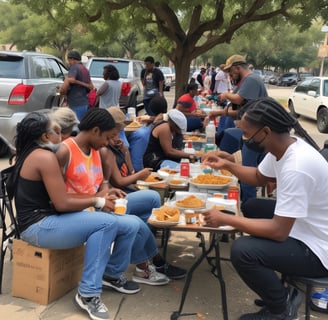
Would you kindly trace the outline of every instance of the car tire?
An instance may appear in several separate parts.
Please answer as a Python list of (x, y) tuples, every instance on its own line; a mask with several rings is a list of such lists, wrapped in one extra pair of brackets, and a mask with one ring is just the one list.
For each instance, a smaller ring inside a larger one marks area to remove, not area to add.
[(328, 109), (326, 108), (322, 108), (318, 111), (317, 118), (317, 127), (319, 132), (322, 133), (328, 133)]
[(290, 113), (293, 117), (298, 118), (299, 116), (300, 115), (296, 113), (295, 110), (294, 106), (292, 101), (290, 101), (292, 100), (288, 101), (288, 107), (290, 111)]

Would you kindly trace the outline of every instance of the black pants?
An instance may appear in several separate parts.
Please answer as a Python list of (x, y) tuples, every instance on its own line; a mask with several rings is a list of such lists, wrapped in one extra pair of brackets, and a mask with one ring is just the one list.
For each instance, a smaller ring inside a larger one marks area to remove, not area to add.
[[(317, 257), (305, 244), (298, 240), (289, 237), (287, 240), (280, 242), (267, 239), (250, 236), (244, 236), (234, 241), (231, 251), (231, 259), (233, 265), (242, 279), (252, 290), (258, 294), (272, 313), (280, 313), (284, 311), (286, 306), (287, 294), (286, 290), (281, 282), (281, 279), (277, 272), (287, 275), (293, 275), (317, 277), (328, 276), (328, 270), (325, 268)], [(268, 219), (269, 208), (262, 208), (255, 212), (265, 212)], [(259, 204), (263, 205), (266, 202), (260, 201)], [(274, 209), (271, 201), (270, 206)], [(253, 207), (256, 204), (252, 203)]]

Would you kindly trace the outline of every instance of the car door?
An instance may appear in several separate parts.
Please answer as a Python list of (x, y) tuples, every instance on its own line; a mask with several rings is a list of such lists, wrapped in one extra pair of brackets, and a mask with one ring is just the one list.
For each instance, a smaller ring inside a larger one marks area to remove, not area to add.
[(294, 104), (294, 109), (296, 113), (301, 115), (305, 115), (306, 112), (305, 103), (306, 105), (308, 87), (309, 85), (309, 81), (304, 81), (298, 85), (295, 89), (292, 99)]
[[(309, 81), (308, 91), (306, 93), (306, 98), (303, 105), (304, 109), (304, 114), (308, 117), (313, 119), (317, 119), (317, 112), (318, 106), (320, 103), (320, 79), (318, 78), (313, 78), (313, 79)], [(309, 91), (314, 92), (315, 92), (315, 96), (311, 95), (308, 94)]]

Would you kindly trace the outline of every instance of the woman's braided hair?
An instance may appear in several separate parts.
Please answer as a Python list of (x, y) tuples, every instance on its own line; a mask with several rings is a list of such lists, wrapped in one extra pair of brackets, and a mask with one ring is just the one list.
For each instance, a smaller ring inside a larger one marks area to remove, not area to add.
[(288, 133), (292, 129), (294, 129), (295, 133), (306, 141), (316, 149), (319, 150), (320, 148), (316, 143), (301, 126), (297, 120), (291, 114), (286, 111), (284, 107), (275, 100), (269, 97), (252, 100), (246, 103), (241, 110), (245, 120), (254, 125), (259, 127), (264, 126), (268, 126), (273, 132), (280, 133)]
[(86, 131), (91, 129), (95, 127), (98, 127), (101, 133), (105, 131), (108, 131), (113, 129), (116, 125), (114, 120), (110, 113), (105, 109), (97, 108), (90, 108), (85, 114), (81, 120), (78, 126), (79, 130), (82, 131)]

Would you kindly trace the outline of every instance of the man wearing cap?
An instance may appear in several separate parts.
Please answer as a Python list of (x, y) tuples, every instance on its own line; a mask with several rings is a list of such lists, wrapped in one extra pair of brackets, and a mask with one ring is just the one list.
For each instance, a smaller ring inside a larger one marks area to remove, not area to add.
[(81, 60), (81, 54), (77, 51), (74, 50), (69, 52), (67, 57), (69, 66), (70, 66), (68, 74), (63, 84), (60, 89), (60, 93), (67, 95), (68, 106), (75, 112), (80, 121), (87, 110), (89, 101), (88, 98), (88, 93), (93, 89), (93, 85), (91, 81), (89, 71), (82, 65)]
[(184, 114), (176, 109), (171, 109), (168, 114), (168, 121), (163, 121), (156, 123), (151, 132), (147, 148), (144, 155), (143, 160), (144, 167), (152, 167), (155, 171), (163, 167), (168, 167), (174, 169), (178, 168), (181, 158), (187, 158), (194, 161), (196, 159), (195, 155), (187, 153), (183, 151), (183, 137), (182, 132), (186, 130), (187, 126), (187, 121)]
[[(240, 55), (233, 55), (226, 60), (226, 65), (223, 70), (229, 73), (232, 81), (234, 81), (236, 85), (232, 92), (226, 91), (222, 93), (219, 98), (222, 101), (229, 100), (231, 103), (222, 110), (212, 111), (209, 114), (210, 119), (219, 116), (230, 116), (237, 120), (240, 109), (247, 101), (268, 96), (263, 80), (257, 75), (250, 70), (245, 58)], [(238, 128), (231, 128), (225, 130), (219, 146), (221, 150), (231, 153), (237, 151), (240, 147), (242, 150), (242, 165), (256, 167), (263, 158), (262, 154), (254, 152), (242, 144), (242, 131)], [(256, 198), (256, 188), (245, 184), (241, 182), (241, 200), (244, 201), (251, 198)]]

